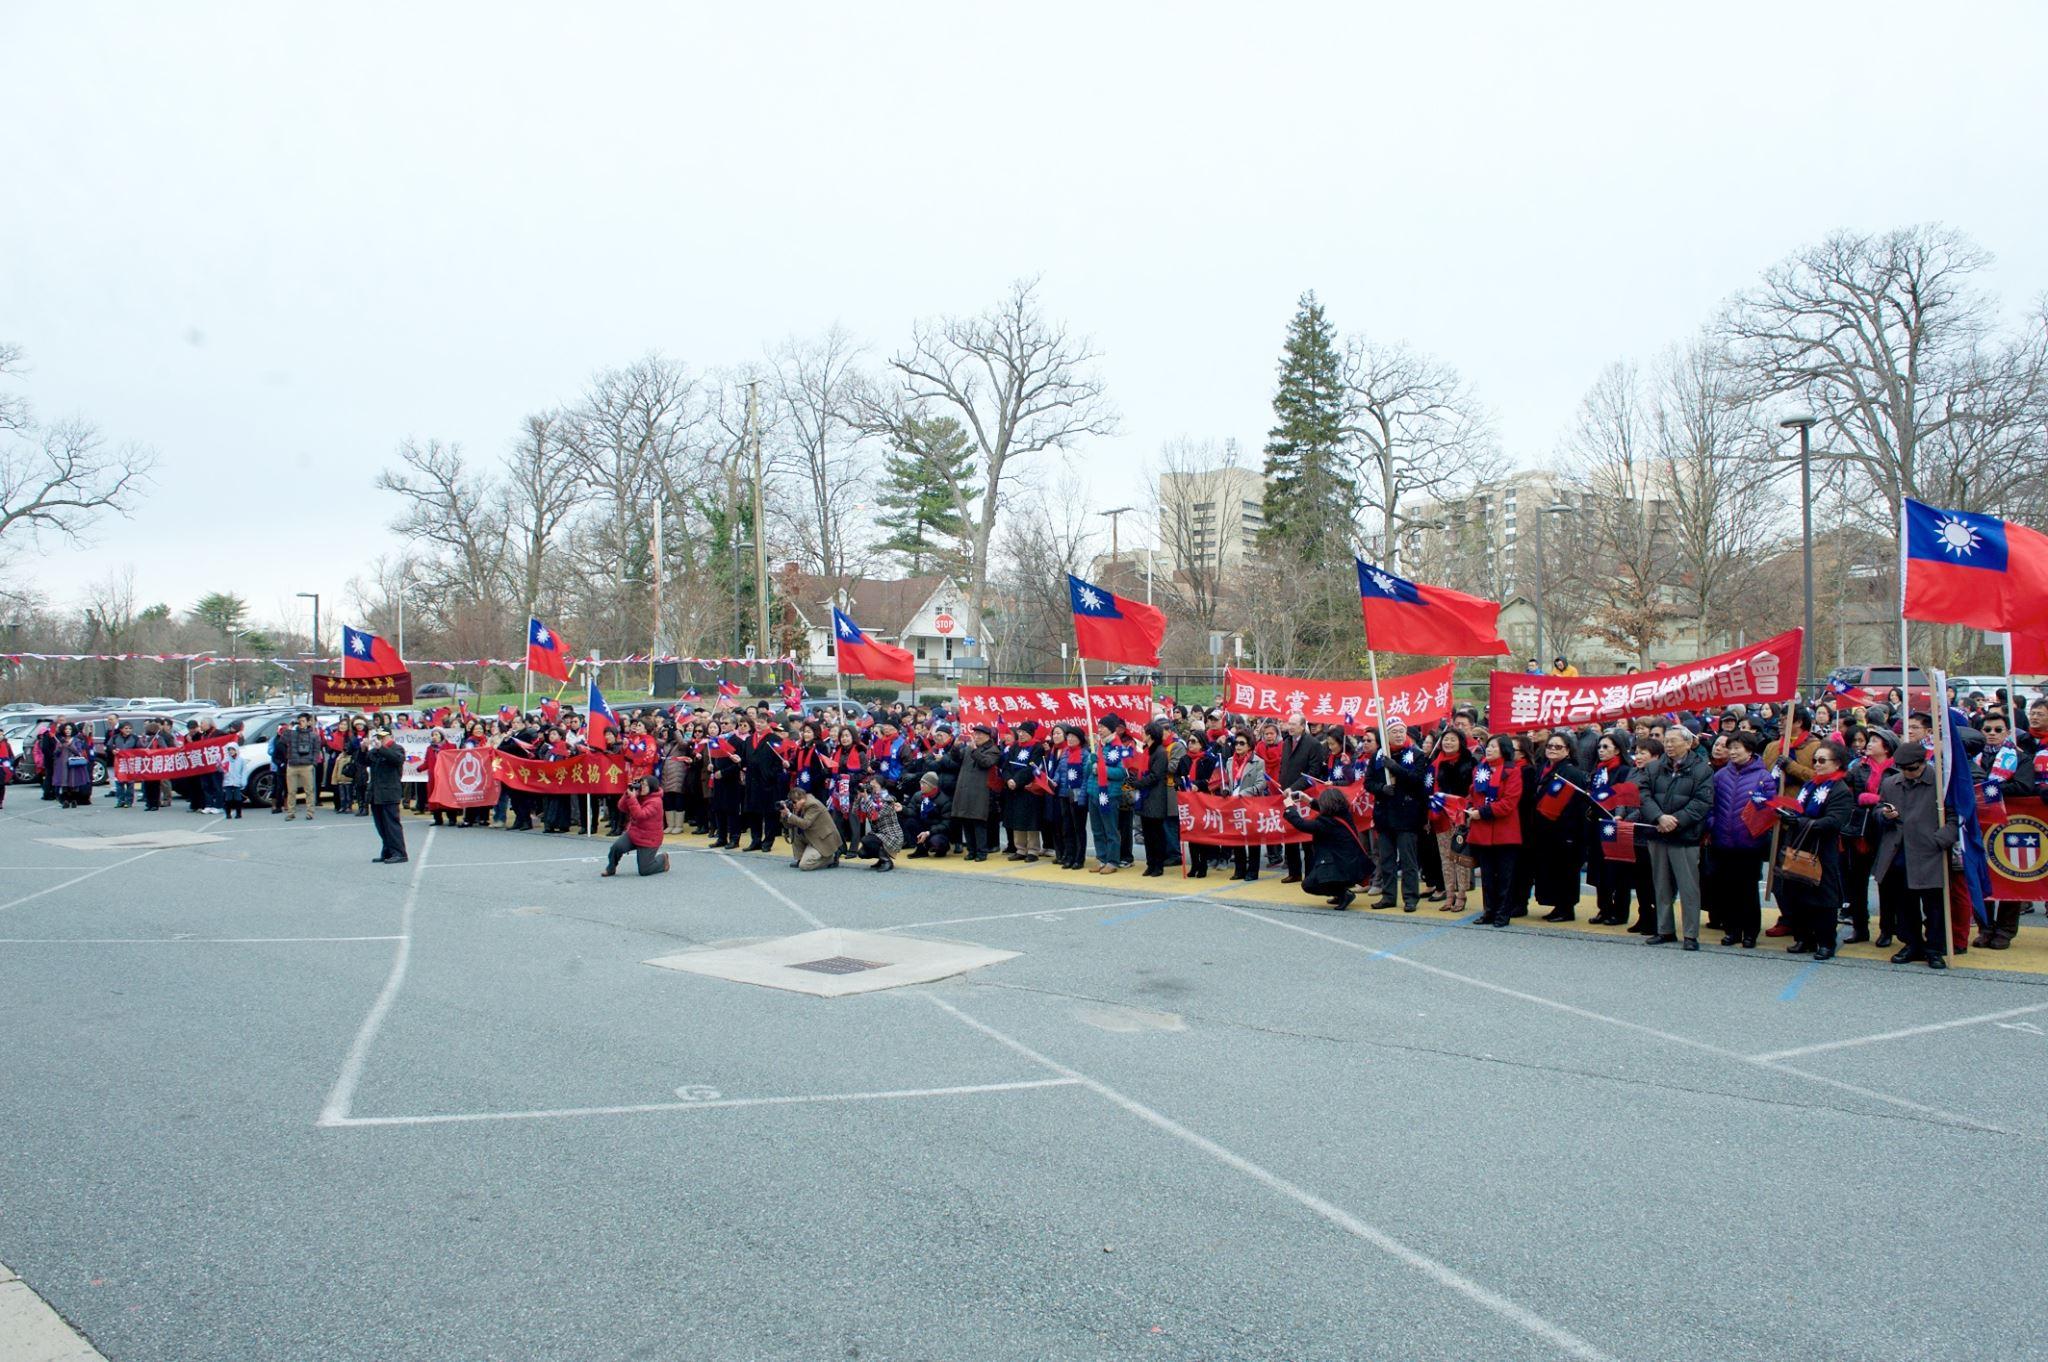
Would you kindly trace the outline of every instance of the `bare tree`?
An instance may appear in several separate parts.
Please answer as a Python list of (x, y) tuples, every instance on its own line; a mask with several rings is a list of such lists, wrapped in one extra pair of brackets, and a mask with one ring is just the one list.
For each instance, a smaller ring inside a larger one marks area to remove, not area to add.
[(855, 510), (871, 483), (874, 461), (865, 448), (862, 414), (870, 402), (867, 380), (859, 367), (864, 348), (837, 324), (818, 338), (786, 341), (770, 358), (782, 458), (804, 491), (795, 501), (803, 510), (796, 523), (809, 567), (829, 577), (850, 571), (849, 541), (860, 539), (874, 519)]
[(508, 557), (507, 527), (502, 502), (488, 476), (468, 463), (457, 445), (430, 439), (423, 445), (411, 439), (402, 442), (397, 453), (402, 469), (387, 469), (378, 474), (377, 487), (401, 496), (406, 511), (392, 523), (393, 530), (415, 545), (433, 545), (439, 552), (420, 561), (425, 596), (447, 615), (482, 612), (494, 616), (503, 603)]
[[(1770, 269), (1761, 285), (1741, 296), (1722, 319), (1721, 331), (1765, 391), (1789, 396), (1814, 410), (1816, 441), (1883, 498), (1885, 517), (1896, 525), (1902, 498), (1939, 495), (1950, 505), (1972, 508), (2002, 505), (2040, 483), (2047, 454), (2038, 435), (2046, 361), (2038, 326), (2019, 339), (1999, 335), (1993, 304), (1973, 281), (1992, 259), (1965, 235), (1936, 224), (1873, 234), (1841, 232)], [(2005, 457), (1980, 461), (1962, 451), (2000, 445)]]
[(1565, 446), (1568, 474), (1577, 494), (1578, 508), (1571, 520), (1586, 549), (1578, 558), (1595, 605), (1586, 623), (1589, 634), (1642, 664), (1667, 633), (1675, 610), (1666, 595), (1674, 564), (1668, 524), (1670, 497), (1662, 482), (1655, 419), (1646, 407), (1636, 366), (1618, 363), (1609, 366), (1583, 400)]
[(1379, 512), (1378, 555), (1387, 558), (1406, 519), (1400, 511), (1404, 502), (1427, 500), (1441, 502), (1480, 482), (1499, 476), (1505, 466), (1484, 410), (1467, 383), (1452, 366), (1400, 344), (1377, 344), (1361, 336), (1348, 340), (1345, 358), (1345, 432), (1354, 448), (1363, 508)]
[(1247, 555), (1234, 555), (1220, 540), (1223, 525), (1231, 521), (1223, 512), (1226, 501), (1238, 496), (1246, 468), (1243, 452), (1235, 441), (1176, 437), (1163, 444), (1153, 465), (1147, 493), (1163, 552), (1170, 561), (1169, 571), (1154, 582), (1173, 620), (1187, 622), (1204, 637), (1215, 629), (1226, 585)]
[[(688, 495), (696, 462), (690, 435), (702, 412), (694, 405), (695, 385), (684, 366), (654, 353), (629, 365), (597, 374), (563, 431), (576, 455), (583, 484), (602, 501), (605, 515), (589, 517), (574, 541), (584, 557), (583, 587), (591, 612), (592, 646), (630, 647), (643, 631), (619, 604), (627, 599), (629, 583), (650, 581), (653, 499), (658, 496), (671, 503)], [(609, 601), (608, 611), (593, 608)]]
[(510, 540), (509, 551), (516, 570), (519, 607), (528, 612), (538, 609), (550, 559), (559, 551), (561, 537), (579, 502), (575, 451), (567, 435), (568, 417), (557, 409), (528, 415), (510, 454), (503, 490), (505, 523)]
[(1003, 610), (990, 616), (978, 616), (994, 665), (1004, 670), (1026, 674), (1044, 674), (1062, 671), (1060, 644), (1070, 636), (1071, 602), (1066, 576), (1081, 573), (1091, 553), (1093, 541), (1085, 489), (1070, 478), (1049, 495), (1020, 498), (1016, 512), (1006, 520), (1000, 547)]
[(1084, 436), (1110, 434), (1117, 418), (1091, 365), (1099, 357), (1090, 344), (1044, 316), (1034, 279), (1016, 282), (999, 305), (978, 317), (945, 319), (916, 325), (909, 348), (889, 361), (898, 383), (892, 397), (869, 405), (868, 425), (901, 438), (905, 415), (954, 415), (970, 432), (976, 448), (968, 470), (979, 487), (978, 504), (970, 500), (971, 483), (951, 469), (944, 470), (959, 513), (970, 527), (971, 558), (969, 590), (973, 617), (981, 620), (987, 604), (990, 548), (1011, 462), (1051, 449), (1069, 449)]
[[(79, 418), (41, 424), (25, 395), (0, 387), (0, 563), (8, 562), (49, 536), (75, 544), (87, 543), (90, 528), (106, 511), (126, 515), (155, 464), (153, 452), (132, 444), (111, 451), (96, 425)], [(0, 381), (16, 378), (24, 371), (20, 347), (0, 343)]]

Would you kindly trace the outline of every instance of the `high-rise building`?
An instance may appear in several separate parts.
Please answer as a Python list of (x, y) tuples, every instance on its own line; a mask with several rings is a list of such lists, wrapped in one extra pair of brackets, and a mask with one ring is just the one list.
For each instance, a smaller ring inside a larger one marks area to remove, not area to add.
[(1256, 552), (1258, 538), (1264, 526), (1263, 502), (1266, 479), (1255, 471), (1227, 465), (1216, 469), (1161, 474), (1159, 489), (1161, 546), (1176, 570), (1229, 570)]

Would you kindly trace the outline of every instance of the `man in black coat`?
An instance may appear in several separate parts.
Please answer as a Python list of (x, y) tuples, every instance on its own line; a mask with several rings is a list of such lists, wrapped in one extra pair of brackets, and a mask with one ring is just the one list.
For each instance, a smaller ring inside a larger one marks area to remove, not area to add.
[(1381, 896), (1370, 905), (1377, 910), (1392, 907), (1398, 882), (1404, 913), (1417, 912), (1420, 900), (1418, 837), (1425, 823), (1427, 807), (1426, 774), (1429, 766), (1420, 749), (1410, 738), (1404, 721), (1394, 717), (1385, 723), (1385, 746), (1373, 771), (1374, 823), (1387, 863)]
[[(1312, 778), (1318, 781), (1326, 779), (1328, 771), (1328, 754), (1321, 740), (1308, 734), (1303, 714), (1297, 711), (1288, 716), (1280, 740), (1280, 761), (1276, 781), (1281, 792), (1309, 790)], [(1304, 868), (1303, 844), (1290, 842), (1284, 846), (1285, 874), (1281, 883), (1297, 883), (1301, 881)]]
[(370, 770), (368, 793), (373, 824), (381, 839), (383, 853), (372, 861), (380, 864), (403, 863), (408, 860), (399, 811), (405, 762), (404, 750), (398, 746), (389, 730), (379, 729), (366, 755)]

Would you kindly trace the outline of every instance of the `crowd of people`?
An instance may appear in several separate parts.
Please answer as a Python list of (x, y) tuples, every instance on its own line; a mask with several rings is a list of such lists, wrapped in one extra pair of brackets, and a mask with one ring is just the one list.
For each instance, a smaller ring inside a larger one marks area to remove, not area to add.
[[(401, 787), (393, 733), (365, 716), (323, 729), (309, 712), (280, 727), (269, 743), (271, 814), (312, 818), (325, 791), (338, 814), (380, 818), (385, 862), (405, 859), (395, 808), (403, 792), (437, 824), (559, 834), (605, 831), (616, 838), (604, 874), (632, 854), (642, 875), (667, 870), (662, 836), (691, 829), (732, 852), (773, 854), (781, 841), (800, 870), (827, 869), (854, 858), (886, 873), (901, 859), (1002, 857), (1106, 876), (1128, 870), (1254, 880), (1270, 870), (1341, 910), (1369, 891), (1371, 909), (1467, 914), (1477, 895), (1477, 923), (1498, 927), (1538, 909), (1546, 922), (1575, 921), (1590, 889), (1596, 922), (1697, 951), (1703, 929), (1742, 949), (1782, 936), (1791, 951), (1825, 961), (1846, 938), (1940, 968), (1953, 950), (2009, 947), (2030, 904), (1998, 903), (1975, 936), (1944, 896), (1957, 829), (1944, 819), (1930, 751), (1933, 720), (1894, 692), (1887, 703), (1849, 708), (1763, 705), (1522, 734), (1489, 733), (1469, 707), (1421, 732), (1394, 718), (1379, 730), (1262, 720), (1168, 703), (1142, 728), (1109, 714), (1094, 723), (964, 723), (941, 706), (891, 704), (852, 721), (755, 704), (629, 710), (592, 745), (585, 717), (564, 708), (433, 725), (425, 751), (484, 746), (540, 761), (568, 761), (601, 749), (627, 769), (628, 792), (607, 797), (503, 791), (496, 808), (430, 809), (425, 781)], [(2015, 712), (2000, 695), (1969, 698), (1963, 747), (1983, 799), (2048, 790), (2048, 697)], [(100, 753), (83, 726), (56, 723), (34, 741), (45, 799), (88, 802), (93, 757), (215, 736), (209, 720), (192, 721), (181, 736), (170, 723), (114, 727)], [(1179, 793), (1190, 790), (1225, 796), (1283, 795), (1283, 817), (1305, 840), (1227, 848), (1182, 837)], [(245, 775), (239, 758), (225, 770), (169, 785), (190, 808), (242, 815)], [(1633, 833), (1633, 854), (1608, 854), (1624, 824)], [(161, 782), (142, 782), (143, 807), (162, 806)], [(1764, 896), (1776, 897), (1778, 924), (1762, 928)], [(133, 805), (137, 787), (115, 784), (115, 804)]]

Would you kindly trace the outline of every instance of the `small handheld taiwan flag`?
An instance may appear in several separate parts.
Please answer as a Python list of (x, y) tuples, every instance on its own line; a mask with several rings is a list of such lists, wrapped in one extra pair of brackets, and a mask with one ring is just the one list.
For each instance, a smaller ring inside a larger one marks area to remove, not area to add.
[(1594, 799), (1603, 807), (1635, 807), (1641, 804), (1640, 786), (1633, 782), (1621, 782), (1603, 787), (1594, 792)]
[(406, 671), (405, 664), (395, 649), (379, 636), (364, 630), (343, 626), (342, 633), (343, 646), (342, 673), (343, 678), (371, 678), (403, 675)]
[(742, 689), (736, 683), (722, 679), (717, 684), (717, 699), (724, 704), (738, 701), (742, 696)]
[(1610, 861), (1632, 862), (1635, 858), (1635, 824), (1630, 821), (1609, 819), (1601, 822), (1600, 835), (1603, 856)]
[(1544, 790), (1537, 803), (1537, 810), (1544, 817), (1554, 821), (1561, 817), (1571, 803), (1576, 790), (1562, 775), (1552, 777), (1544, 786)]
[(613, 712), (606, 702), (593, 675), (588, 686), (586, 715), (586, 737), (592, 747), (603, 747), (606, 733), (619, 730), (619, 725)]

